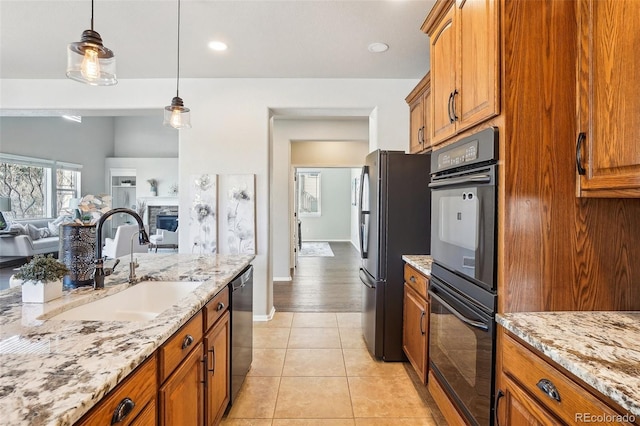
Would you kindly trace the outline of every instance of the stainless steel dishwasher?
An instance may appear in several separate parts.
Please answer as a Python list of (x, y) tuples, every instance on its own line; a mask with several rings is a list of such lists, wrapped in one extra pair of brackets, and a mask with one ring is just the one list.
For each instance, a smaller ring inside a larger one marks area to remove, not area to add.
[(234, 402), (238, 392), (251, 366), (252, 360), (253, 316), (253, 266), (251, 264), (230, 282), (231, 326), (231, 382), (230, 405)]

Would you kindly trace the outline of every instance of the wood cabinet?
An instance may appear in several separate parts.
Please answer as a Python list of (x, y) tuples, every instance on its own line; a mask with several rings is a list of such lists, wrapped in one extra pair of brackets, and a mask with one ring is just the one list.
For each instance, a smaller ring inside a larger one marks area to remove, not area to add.
[(435, 146), (456, 134), (492, 117), (500, 113), (499, 18), (497, 0), (479, 0), (475, 1), (459, 0), (445, 0), (436, 3), (422, 27), (430, 38), (431, 90), (431, 116), (430, 121), (431, 145)]
[(156, 424), (156, 400), (157, 384), (156, 380), (157, 360), (154, 354), (133, 372), (75, 424), (79, 426), (119, 424), (124, 426), (133, 425), (145, 426)]
[(428, 278), (417, 271), (408, 264), (405, 267), (404, 301), (403, 304), (403, 350), (422, 382), (426, 384), (428, 375), (428, 335), (429, 313), (429, 305), (427, 297)]
[(160, 420), (160, 425), (168, 425), (187, 424), (197, 426), (203, 425), (205, 417), (204, 406), (205, 397), (204, 382), (204, 355), (202, 342), (193, 345), (192, 350), (161, 387), (159, 392)]
[(640, 197), (640, 148), (637, 141), (637, 135), (640, 128), (640, 91), (638, 87), (640, 64), (637, 39), (630, 29), (634, 23), (640, 22), (640, 2), (634, 0), (614, 1), (579, 0), (578, 5), (578, 48), (578, 126), (576, 138), (576, 160), (578, 195), (588, 197)]
[(207, 425), (214, 425), (219, 423), (225, 411), (230, 399), (230, 314), (227, 310), (213, 328), (209, 331), (205, 337), (204, 343), (207, 356), (206, 389), (206, 397)]
[(409, 106), (410, 112), (410, 136), (409, 153), (419, 153), (431, 148), (430, 115), (431, 108), (430, 101), (430, 71), (425, 76), (405, 99)]
[(499, 425), (533, 424), (544, 425), (573, 424), (586, 421), (584, 416), (602, 416), (605, 421), (597, 424), (625, 424), (630, 425), (634, 423), (624, 422), (624, 413), (622, 409), (617, 410), (603, 401), (604, 397), (600, 398), (595, 395), (595, 390), (589, 390), (574, 379), (554, 365), (541, 354), (529, 346), (515, 339), (502, 328), (499, 328), (498, 339), (498, 354), (500, 369), (497, 390), (498, 397), (497, 401)]

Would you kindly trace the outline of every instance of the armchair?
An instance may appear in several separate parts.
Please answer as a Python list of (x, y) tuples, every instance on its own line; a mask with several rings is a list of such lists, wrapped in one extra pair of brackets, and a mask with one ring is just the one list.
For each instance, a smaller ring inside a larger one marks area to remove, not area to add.
[(164, 229), (157, 229), (156, 234), (149, 237), (150, 241), (150, 248), (155, 248), (156, 253), (158, 248), (169, 248), (178, 249), (178, 229), (175, 231), (171, 231)]
[[(109, 238), (105, 238), (105, 244), (101, 253), (108, 258), (113, 259), (129, 254), (131, 250), (131, 237), (138, 232), (138, 224), (133, 224), (131, 225), (122, 225), (118, 226), (116, 233), (113, 239)], [(148, 253), (148, 245), (140, 245), (137, 237), (134, 237), (133, 246), (133, 253)]]

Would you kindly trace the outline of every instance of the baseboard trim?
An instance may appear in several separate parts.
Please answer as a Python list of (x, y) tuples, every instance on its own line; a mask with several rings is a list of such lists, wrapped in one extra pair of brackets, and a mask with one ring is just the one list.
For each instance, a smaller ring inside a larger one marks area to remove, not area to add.
[(360, 248), (358, 244), (355, 242), (351, 240), (350, 243), (351, 241), (351, 243), (358, 252), (360, 252)]
[(301, 242), (307, 242), (351, 242), (351, 240), (349, 239), (307, 239)]
[(274, 282), (279, 282), (286, 281), (284, 282), (291, 281), (292, 281), (292, 277), (290, 276), (286, 277), (273, 277), (272, 280)]
[(275, 307), (271, 307), (271, 312), (267, 315), (254, 315), (253, 317), (253, 321), (260, 322), (264, 322), (272, 320), (276, 312)]

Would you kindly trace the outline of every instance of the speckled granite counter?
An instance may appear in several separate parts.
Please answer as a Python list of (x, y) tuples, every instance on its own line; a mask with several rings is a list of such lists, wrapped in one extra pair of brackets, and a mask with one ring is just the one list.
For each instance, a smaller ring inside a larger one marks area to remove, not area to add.
[(205, 281), (181, 301), (152, 320), (141, 322), (40, 320), (41, 316), (49, 317), (68, 309), (122, 290), (127, 287), (128, 267), (127, 260), (123, 259), (113, 275), (106, 277), (104, 290), (95, 291), (89, 287), (66, 292), (63, 297), (43, 305), (22, 305), (20, 286), (0, 292), (0, 414), (0, 425), (70, 425), (75, 422), (151, 354), (201, 308), (212, 297), (253, 260), (254, 255), (232, 256), (206, 256), (175, 254), (142, 254), (137, 256), (140, 265), (137, 270), (138, 280), (177, 281)]
[(579, 378), (602, 394), (608, 397), (635, 416), (640, 416), (640, 312), (569, 312), (515, 313), (498, 315), (496, 319), (498, 323)]
[(410, 265), (420, 272), (427, 276), (431, 276), (432, 258), (430, 255), (403, 255), (401, 259)]

